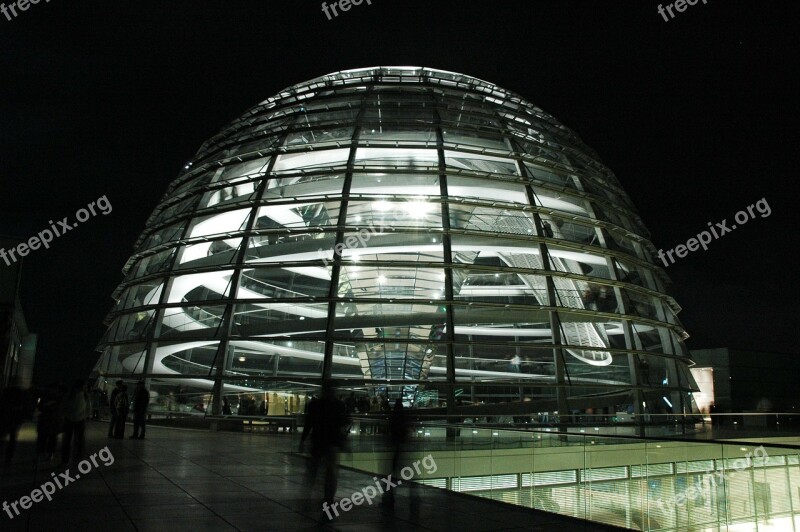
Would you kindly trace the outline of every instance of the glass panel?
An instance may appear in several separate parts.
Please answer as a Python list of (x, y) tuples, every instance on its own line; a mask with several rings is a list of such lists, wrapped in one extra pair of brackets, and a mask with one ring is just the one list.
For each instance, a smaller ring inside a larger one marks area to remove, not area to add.
[(128, 287), (118, 301), (115, 310), (119, 310), (157, 304), (160, 300), (163, 284), (161, 279), (156, 280)]
[[(110, 346), (104, 350), (100, 360), (97, 365), (97, 369), (101, 370), (101, 374), (130, 374), (143, 373), (146, 350), (146, 343), (134, 343), (129, 344)], [(99, 387), (104, 379), (102, 376), (97, 382)]]
[(441, 213), (441, 207), (438, 202), (430, 201), (425, 196), (418, 196), (400, 200), (389, 201), (383, 200), (366, 202), (362, 201), (352, 201), (348, 209), (347, 224), (353, 226), (373, 224), (380, 227), (403, 228), (428, 228), (441, 230), (442, 226)]
[(183, 247), (178, 268), (197, 267), (230, 264), (234, 262), (243, 238), (233, 238), (231, 239), (219, 239), (187, 245)]
[(404, 173), (400, 174), (388, 173), (372, 173), (370, 174), (354, 174), (351, 186), (351, 196), (392, 195), (407, 195), (411, 191), (420, 196), (440, 196), (439, 174), (430, 174), (424, 175)]
[(535, 234), (535, 224), (531, 213), (509, 209), (497, 208), (463, 204), (450, 204), (450, 224), (453, 229), (492, 233), (507, 233), (521, 235), (530, 235)]
[(435, 128), (432, 126), (426, 126), (422, 124), (416, 125), (404, 125), (384, 122), (382, 123), (365, 123), (358, 141), (378, 145), (382, 143), (395, 144), (393, 143), (429, 145), (435, 146), (437, 141)]
[(472, 178), (457, 176), (448, 176), (447, 181), (449, 198), (477, 198), (485, 202), (494, 201), (527, 205), (528, 203), (527, 196), (524, 185), (516, 183), (506, 182), (495, 180)]
[(436, 328), (442, 325), (445, 320), (444, 307), (428, 303), (413, 303), (386, 301), (388, 302), (363, 302), (355, 298), (351, 301), (344, 301), (338, 304), (336, 309), (335, 334), (337, 338), (392, 338), (400, 342), (426, 340), (432, 340), (437, 337)]
[(383, 266), (372, 267), (366, 266), (345, 266), (340, 269), (339, 288), (339, 296), (349, 298), (390, 298), (413, 299), (440, 299), (444, 297), (443, 293), (445, 276), (443, 269), (425, 268), (394, 268)]
[(258, 212), (254, 230), (267, 229), (299, 229), (335, 225), (339, 214), (340, 202), (332, 202), (297, 204), (273, 205), (261, 207)]
[(620, 280), (636, 284), (653, 290), (657, 290), (657, 287), (653, 273), (649, 268), (645, 268), (626, 261), (616, 260), (619, 271), (619, 276)]
[(434, 234), (412, 233), (389, 233), (386, 227), (371, 225), (357, 232), (345, 233), (343, 240), (342, 251), (343, 261), (363, 265), (377, 262), (384, 263), (410, 262), (415, 263), (443, 263), (443, 256), (441, 236)]
[(503, 137), (499, 135), (461, 129), (454, 129), (443, 127), (442, 133), (445, 146), (455, 148), (476, 148), (494, 150), (500, 152), (507, 152), (511, 149), (509, 144)]
[(246, 176), (252, 176), (263, 175), (270, 161), (270, 157), (263, 157), (256, 159), (229, 165), (222, 168), (212, 178), (211, 183), (224, 182), (232, 182)]
[(324, 337), (327, 325), (328, 303), (309, 303), (293, 302), (291, 303), (252, 303), (236, 305), (234, 311), (235, 334), (242, 336), (283, 336), (301, 333)]
[[(465, 338), (472, 338), (475, 342), (455, 345), (454, 349), (456, 360), (456, 375), (457, 379), (475, 380), (480, 381), (498, 379), (500, 373), (505, 373), (504, 378), (533, 378), (552, 377), (555, 373), (553, 349), (514, 343), (519, 337), (509, 336), (501, 337), (509, 343), (501, 344), (492, 344), (478, 343), (493, 339), (491, 335), (471, 334)], [(471, 331), (460, 330), (457, 326), (456, 331), (462, 336)], [(549, 337), (549, 329), (541, 331)], [(520, 375), (507, 375), (512, 373)]]
[(187, 306), (168, 308), (164, 310), (164, 316), (162, 321), (161, 338), (168, 338), (180, 336), (203, 338), (215, 337), (217, 329), (222, 324), (222, 318), (226, 305), (206, 306), (193, 305)]
[(234, 233), (244, 230), (250, 213), (250, 209), (239, 209), (211, 215), (194, 219), (188, 233), (187, 238), (195, 238)]
[(435, 149), (369, 148), (361, 147), (356, 151), (355, 165), (358, 167), (404, 169), (425, 169), (438, 170), (438, 155)]
[(173, 303), (193, 301), (205, 301), (223, 299), (229, 295), (231, 280), (232, 280), (233, 270), (222, 270), (218, 271), (178, 276), (173, 279), (168, 297), (168, 303)]
[(515, 176), (519, 175), (516, 164), (513, 160), (506, 158), (496, 157), (488, 155), (465, 153), (455, 151), (445, 150), (445, 161), (448, 171), (465, 170), (477, 172)]
[(346, 166), (350, 152), (350, 148), (340, 148), (306, 152), (283, 154), (279, 155), (272, 171), (279, 172), (301, 169), (321, 168), (325, 167)]
[(566, 187), (574, 189), (578, 189), (573, 176), (560, 174), (525, 161), (524, 165), (532, 177), (536, 180), (559, 187)]
[(222, 205), (234, 205), (240, 203), (246, 202), (254, 198), (256, 187), (260, 180), (256, 181), (247, 181), (208, 191), (204, 194), (200, 204), (200, 209)]
[(660, 305), (660, 301), (648, 295), (642, 294), (632, 290), (620, 289), (623, 295), (626, 299), (626, 306), (629, 314), (655, 320), (660, 320), (659, 313)]
[[(167, 373), (176, 372), (183, 375), (211, 375), (218, 364), (218, 342), (209, 341), (205, 342), (193, 342), (189, 344), (176, 344), (159, 347), (156, 351), (153, 367), (154, 373)], [(163, 409), (169, 412), (178, 412), (191, 411), (197, 403), (197, 399), (191, 399), (181, 395), (176, 396), (173, 388), (166, 393), (167, 400), (161, 403)], [(209, 379), (205, 381), (209, 388), (213, 382)], [(209, 404), (211, 400), (206, 400), (203, 404)]]
[(166, 271), (170, 266), (172, 257), (175, 252), (175, 247), (141, 258), (129, 271), (125, 280), (129, 281), (133, 279), (144, 277), (159, 272)]
[(172, 225), (164, 229), (157, 231), (149, 236), (138, 248), (136, 252), (141, 252), (145, 250), (160, 246), (166, 243), (180, 239), (182, 235), (187, 222), (183, 221)]
[(246, 263), (271, 263), (293, 261), (306, 261), (313, 260), (328, 261), (332, 259), (335, 237), (334, 233), (306, 233), (296, 234), (276, 232), (253, 237), (249, 239), (246, 259)]
[(562, 212), (570, 215), (574, 214), (589, 217), (589, 213), (586, 209), (584, 201), (580, 198), (570, 196), (534, 186), (534, 193), (536, 205)]
[(561, 248), (556, 244), (549, 244), (548, 250), (552, 267), (557, 271), (589, 276), (597, 278), (607, 279), (611, 279), (611, 275), (606, 258), (593, 252), (581, 251), (575, 251)]
[(117, 341), (143, 340), (148, 334), (153, 323), (154, 310), (148, 310), (120, 315), (116, 318), (107, 332), (103, 343)]
[[(408, 342), (403, 337), (406, 333), (405, 329), (388, 327), (381, 330), (382, 339), (373, 335), (360, 336), (355, 331), (350, 338), (341, 337), (337, 340), (338, 352), (350, 354), (351, 359), (343, 358), (342, 363), (349, 360), (353, 368), (357, 368), (359, 378), (382, 380), (386, 379), (409, 380), (442, 380), (447, 374), (444, 366), (434, 367), (432, 364), (438, 352), (444, 353), (444, 348), (431, 343)], [(411, 400), (418, 391), (418, 385), (403, 386), (402, 393), (407, 400)]]
[[(275, 133), (273, 136), (267, 136), (253, 131), (249, 131), (245, 134), (234, 138), (224, 144), (230, 147), (224, 152), (219, 154), (218, 158), (238, 156), (248, 154), (253, 154), (257, 152), (263, 152), (271, 150), (277, 146), (281, 137), (280, 132), (286, 128), (274, 125), (264, 130), (270, 130)], [(257, 169), (263, 172), (267, 166)], [(247, 173), (254, 173), (251, 170)]]
[(546, 236), (553, 238), (565, 240), (581, 244), (600, 246), (597, 230), (593, 227), (574, 223), (558, 217), (543, 215), (542, 220), (543, 227)]
[(329, 293), (331, 268), (309, 267), (305, 266), (292, 268), (249, 268), (242, 271), (237, 299), (326, 297)]
[(546, 282), (546, 276), (520, 274), (511, 272), (495, 272), (483, 270), (466, 270), (462, 269), (453, 271), (455, 299), (467, 301), (517, 304), (548, 305), (548, 300)]
[(340, 195), (342, 190), (344, 174), (336, 173), (324, 173), (326, 174), (308, 175), (304, 175), (270, 179), (266, 190), (263, 197), (267, 199), (300, 198), (307, 196)]
[(169, 207), (166, 207), (158, 216), (152, 225), (159, 225), (183, 214), (185, 214), (192, 210), (197, 203), (200, 195), (195, 195), (185, 199)]
[(339, 145), (343, 143), (349, 142), (352, 137), (354, 130), (353, 126), (332, 124), (328, 127), (319, 129), (306, 129), (294, 131), (288, 134), (284, 145), (288, 147), (332, 145)]

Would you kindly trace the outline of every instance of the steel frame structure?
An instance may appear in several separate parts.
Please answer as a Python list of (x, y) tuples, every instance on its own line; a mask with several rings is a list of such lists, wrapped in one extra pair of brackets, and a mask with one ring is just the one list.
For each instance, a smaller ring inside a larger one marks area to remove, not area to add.
[(553, 411), (630, 404), (636, 412), (690, 412), (693, 382), (677, 303), (667, 294), (668, 279), (657, 263), (648, 232), (616, 177), (570, 129), (516, 94), (466, 75), (419, 67), (377, 67), (333, 73), (289, 88), (253, 107), (204, 144), (171, 185), (151, 216), (123, 271), (96, 368), (106, 377), (142, 377), (216, 391), (261, 390), (329, 381), (397, 393), (421, 406), (430, 390), (441, 390), (453, 405), (456, 395), (473, 402), (526, 400)]

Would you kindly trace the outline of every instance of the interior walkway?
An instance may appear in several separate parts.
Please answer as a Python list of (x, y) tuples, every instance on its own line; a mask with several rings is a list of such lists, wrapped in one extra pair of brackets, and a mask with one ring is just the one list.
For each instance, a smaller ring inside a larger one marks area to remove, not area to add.
[[(290, 433), (257, 434), (225, 433), (148, 426), (146, 440), (107, 440), (105, 423), (91, 423), (87, 431), (87, 454), (98, 452), (107, 445), (114, 462), (106, 467), (107, 453), (97, 456), (98, 466), (52, 494), (52, 501), (35, 502), (12, 520), (6, 511), (0, 511), (0, 530), (41, 531), (53, 530), (228, 531), (300, 531), (304, 530), (377, 531), (498, 531), (503, 530), (596, 531), (618, 529), (423, 486), (416, 487), (413, 498), (407, 485), (398, 488), (395, 512), (385, 511), (376, 500), (371, 506), (359, 505), (329, 523), (321, 510), (321, 477), (312, 494), (303, 482), (306, 460), (296, 453), (300, 436)], [(57, 476), (64, 483), (64, 467), (56, 467), (58, 456), (49, 464), (36, 463), (33, 425), (24, 425), (14, 463), (0, 474), (0, 502), (11, 504)], [(372, 475), (343, 469), (340, 474), (337, 498), (345, 497), (373, 483)], [(74, 466), (69, 471), (70, 478), (78, 472)]]

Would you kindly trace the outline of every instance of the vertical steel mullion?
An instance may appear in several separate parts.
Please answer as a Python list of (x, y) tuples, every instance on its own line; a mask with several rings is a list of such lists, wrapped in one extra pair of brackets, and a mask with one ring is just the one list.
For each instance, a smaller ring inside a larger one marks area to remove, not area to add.
[(362, 123), (366, 107), (374, 85), (371, 85), (363, 96), (358, 114), (356, 118), (355, 127), (351, 143), (342, 190), (339, 214), (337, 219), (336, 236), (333, 248), (330, 285), (328, 295), (328, 309), (322, 372), (321, 378), (323, 383), (330, 380), (332, 375), (332, 361), (334, 346), (333, 338), (335, 331), (336, 310), (342, 258), (341, 254), (344, 238), (354, 166), (354, 163), (362, 128)]
[[(186, 224), (182, 231), (180, 238), (176, 240), (173, 248), (175, 251), (170, 258), (169, 265), (164, 271), (163, 289), (156, 308), (153, 315), (154, 323), (145, 339), (146, 345), (145, 358), (142, 369), (143, 374), (147, 375), (152, 372), (152, 365), (159, 342), (153, 338), (160, 337), (161, 325), (163, 321), (164, 309), (163, 305), (167, 303), (169, 290), (170, 292), (175, 276), (175, 266), (182, 251), (182, 247), (185, 246), (184, 242), (187, 237), (190, 226), (195, 217), (204, 193), (200, 189), (194, 193), (199, 196), (197, 202), (186, 219)], [(151, 378), (145, 378), (145, 385), (148, 389), (151, 384)], [(136, 263), (132, 266), (135, 267)]]
[[(634, 415), (638, 424), (637, 429), (638, 435), (645, 436), (645, 428), (643, 414), (644, 393), (642, 388), (641, 375), (639, 367), (639, 357), (629, 352), (627, 358), (630, 378), (632, 385), (632, 390), (634, 406)], [(623, 327), (623, 333), (626, 349), (630, 350), (636, 348), (633, 331), (630, 326), (630, 321), (628, 318), (628, 308), (620, 287), (614, 285), (614, 292), (617, 299), (619, 308), (621, 312), (620, 320)], [(615, 257), (611, 256), (606, 256), (607, 265), (611, 274), (612, 280), (619, 280), (620, 276)]]
[[(212, 398), (212, 415), (221, 415), (222, 403), (222, 381), (229, 356), (229, 340), (233, 327), (234, 320), (233, 316), (241, 275), (245, 261), (250, 237), (254, 228), (264, 192), (270, 179), (270, 174), (279, 155), (277, 152), (272, 155), (254, 198), (248, 221), (242, 233), (239, 249), (235, 256), (233, 264), (234, 270), (231, 278), (229, 294), (221, 325), (216, 336), (220, 340), (209, 373), (216, 363), (216, 370), (214, 378)], [(285, 141), (288, 133), (284, 131), (278, 144), (280, 147)]]
[(454, 295), (452, 264), (452, 248), (449, 203), (443, 133), (441, 116), (437, 107), (435, 93), (431, 91), (431, 95), (435, 112), (435, 123), (438, 161), (439, 183), (441, 202), (441, 210), (443, 258), (445, 270), (445, 314), (446, 323), (445, 330), (446, 352), (447, 408), (447, 415), (454, 414), (455, 400), (455, 366), (454, 343), (455, 339), (454, 326), (454, 311), (453, 307)]
[[(551, 332), (553, 343), (553, 353), (556, 385), (557, 403), (560, 421), (569, 412), (566, 394), (566, 367), (561, 330), (561, 323), (557, 310), (549, 310)], [(535, 199), (535, 193), (529, 181), (530, 177), (527, 173), (527, 169), (522, 164), (518, 164), (518, 168), (523, 177), (528, 178), (525, 188), (528, 201), (533, 210), (532, 214), (537, 235), (539, 239), (538, 248), (542, 263), (542, 267), (545, 272), (552, 272), (547, 244), (541, 240), (544, 233), (542, 222)], [(545, 275), (548, 299), (548, 305), (553, 309), (557, 308), (559, 299), (555, 289), (555, 285), (551, 275)], [(563, 426), (559, 422), (560, 430)]]
[[(533, 209), (532, 214), (538, 239), (538, 248), (542, 263), (542, 268), (546, 273), (545, 278), (547, 290), (548, 306), (552, 309), (558, 308), (560, 299), (556, 291), (552, 275), (548, 273), (553, 271), (549, 256), (547, 244), (542, 240), (544, 233), (543, 225), (536, 199), (536, 195), (531, 182), (532, 177), (529, 173), (527, 168), (521, 160), (516, 159), (518, 172), (525, 180), (525, 189), (528, 202)], [(569, 411), (567, 397), (566, 364), (564, 352), (561, 323), (557, 310), (549, 310), (550, 326), (553, 344), (553, 357), (556, 386), (556, 397), (559, 416), (559, 431), (567, 431), (561, 422)], [(513, 150), (519, 153), (523, 153), (512, 136), (508, 139)]]

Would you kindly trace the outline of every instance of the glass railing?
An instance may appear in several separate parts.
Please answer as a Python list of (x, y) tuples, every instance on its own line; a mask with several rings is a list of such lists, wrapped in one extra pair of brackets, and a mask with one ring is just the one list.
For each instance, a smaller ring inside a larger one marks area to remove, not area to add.
[[(682, 531), (699, 530), (796, 530), (800, 525), (800, 446), (762, 442), (751, 443), (648, 438), (475, 426), (427, 423), (414, 425), (412, 436), (402, 451), (395, 478), (405, 471), (412, 480), (444, 489), (587, 520), (638, 530)], [(343, 455), (341, 464), (382, 476), (390, 473), (393, 451), (384, 422), (362, 418), (351, 426), (349, 453)], [(411, 472), (413, 462), (429, 464), (427, 468)]]

